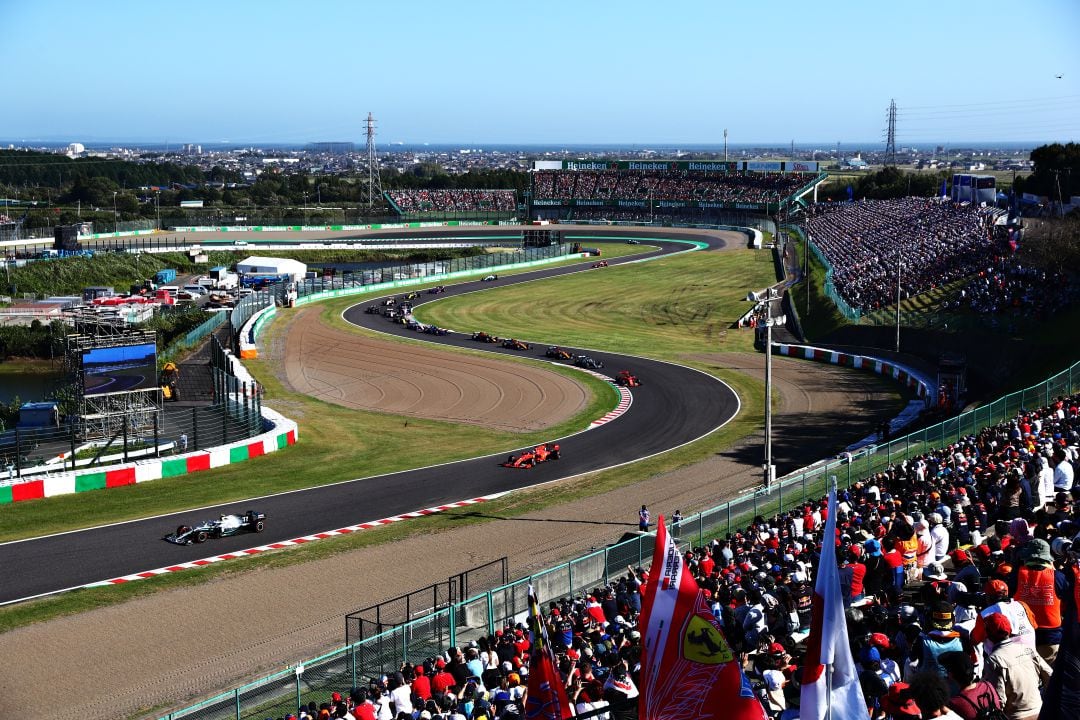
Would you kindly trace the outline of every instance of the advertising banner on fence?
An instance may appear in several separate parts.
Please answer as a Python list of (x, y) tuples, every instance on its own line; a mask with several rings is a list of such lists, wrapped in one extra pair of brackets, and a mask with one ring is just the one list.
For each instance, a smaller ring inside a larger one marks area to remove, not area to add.
[(699, 161), (652, 160), (646, 161), (584, 160), (567, 160), (565, 161), (533, 161), (532, 166), (533, 171), (562, 170), (580, 172), (616, 171), (645, 172), (731, 173), (744, 171), (757, 172), (819, 172), (819, 163), (815, 161), (749, 161), (741, 162), (703, 160)]

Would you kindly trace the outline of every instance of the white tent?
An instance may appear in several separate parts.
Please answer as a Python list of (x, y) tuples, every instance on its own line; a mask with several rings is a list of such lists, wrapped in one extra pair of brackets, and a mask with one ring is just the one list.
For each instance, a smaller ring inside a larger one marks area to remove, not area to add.
[(242, 275), (288, 275), (294, 281), (302, 281), (307, 271), (307, 265), (297, 260), (279, 258), (252, 256), (236, 264), (237, 272)]

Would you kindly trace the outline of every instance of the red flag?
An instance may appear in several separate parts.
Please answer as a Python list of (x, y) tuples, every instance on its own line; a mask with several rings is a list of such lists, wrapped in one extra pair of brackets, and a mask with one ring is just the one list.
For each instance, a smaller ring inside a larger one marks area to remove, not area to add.
[(525, 717), (531, 720), (565, 720), (574, 716), (567, 698), (564, 685), (556, 665), (544, 621), (539, 609), (539, 604), (531, 584), (528, 589), (528, 600), (530, 609), (529, 620), (531, 639)]
[(703, 720), (766, 720), (765, 711), (755, 695), (707, 602), (685, 564), (682, 554), (669, 536), (662, 516), (658, 519), (656, 544), (642, 605), (641, 624), (644, 639), (638, 712), (640, 720), (683, 720), (688, 717)]

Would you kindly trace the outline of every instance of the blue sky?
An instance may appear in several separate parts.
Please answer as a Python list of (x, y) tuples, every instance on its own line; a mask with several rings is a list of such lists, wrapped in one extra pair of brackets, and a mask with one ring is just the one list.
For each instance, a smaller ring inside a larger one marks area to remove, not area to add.
[(193, 0), (181, 3), (39, 0), (0, 0), (0, 67), (4, 67), (0, 139), (19, 140), (273, 143), (363, 139), (363, 119), (370, 110), (378, 120), (378, 142), (719, 144), (725, 127), (732, 143), (820, 143), (880, 141), (890, 98), (899, 106), (898, 143), (1080, 139), (1080, 2), (1073, 0), (946, 2), (788, 2), (780, 0), (670, 2), (425, 2)]

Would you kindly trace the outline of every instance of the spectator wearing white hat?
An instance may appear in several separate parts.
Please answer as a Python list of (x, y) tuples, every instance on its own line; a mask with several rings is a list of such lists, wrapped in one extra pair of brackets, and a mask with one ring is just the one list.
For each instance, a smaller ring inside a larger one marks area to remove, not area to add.
[(929, 514), (928, 519), (930, 526), (930, 534), (934, 544), (933, 547), (934, 562), (940, 563), (944, 561), (948, 554), (950, 535), (948, 529), (944, 527), (941, 514), (937, 512), (933, 512)]

